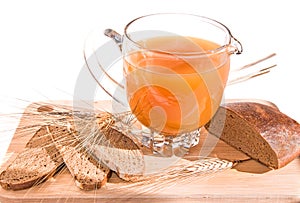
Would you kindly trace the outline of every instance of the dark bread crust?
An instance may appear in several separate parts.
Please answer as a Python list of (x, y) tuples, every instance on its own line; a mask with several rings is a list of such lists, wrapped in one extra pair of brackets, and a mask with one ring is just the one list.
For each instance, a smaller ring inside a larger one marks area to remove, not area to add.
[(103, 134), (106, 138), (106, 139), (110, 141), (110, 144), (114, 147), (119, 149), (130, 150), (139, 150), (139, 147), (128, 137), (122, 133), (118, 131), (113, 128), (108, 128)]
[(254, 159), (255, 159), (272, 168), (280, 168), (284, 166), (300, 155), (300, 126), (296, 121), (279, 111), (278, 109), (262, 104), (250, 102), (237, 102), (235, 103), (229, 103), (221, 106), (212, 120), (206, 126), (209, 132), (217, 136), (222, 140), (245, 153)]

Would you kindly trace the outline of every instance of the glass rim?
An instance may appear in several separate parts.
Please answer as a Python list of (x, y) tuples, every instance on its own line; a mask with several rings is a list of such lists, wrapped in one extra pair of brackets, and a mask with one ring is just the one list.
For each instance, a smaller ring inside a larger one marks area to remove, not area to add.
[[(222, 23), (218, 21), (211, 18), (194, 14), (184, 13), (154, 13), (152, 14), (144, 15), (136, 18), (132, 20), (125, 26), (124, 31), (124, 36), (131, 42), (136, 46), (142, 49), (149, 50), (162, 53), (173, 54), (179, 54), (192, 56), (195, 55), (197, 56), (202, 55), (206, 55), (217, 54), (221, 52), (225, 51), (230, 47), (232, 43), (232, 39), (236, 39), (232, 36), (230, 29)], [(129, 36), (128, 30), (130, 26), (131, 25), (135, 22), (141, 19), (153, 16), (157, 16), (160, 15), (180, 15), (185, 16), (196, 17), (200, 19), (204, 22), (216, 27), (219, 28), (224, 31), (226, 36), (226, 40), (224, 44), (219, 46), (218, 48), (199, 52), (183, 52), (185, 53), (177, 52), (170, 52), (159, 50), (152, 50), (145, 47), (140, 44)]]

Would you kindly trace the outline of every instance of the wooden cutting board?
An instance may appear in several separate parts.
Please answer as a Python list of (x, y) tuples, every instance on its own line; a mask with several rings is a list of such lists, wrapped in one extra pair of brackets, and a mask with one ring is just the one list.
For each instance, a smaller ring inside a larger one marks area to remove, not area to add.
[[(298, 158), (283, 168), (276, 170), (272, 170), (257, 162), (212, 136), (203, 130), (199, 145), (195, 146), (188, 155), (197, 156), (207, 153), (212, 157), (216, 157), (229, 160), (242, 160), (231, 169), (217, 173), (200, 175), (188, 181), (181, 180), (173, 181), (172, 184), (164, 185), (157, 183), (152, 187), (138, 186), (133, 187), (133, 185), (120, 180), (114, 173), (109, 181), (104, 188), (92, 191), (83, 191), (76, 187), (69, 171), (65, 169), (43, 184), (25, 190), (17, 191), (13, 191), (5, 190), (0, 187), (0, 202), (105, 202), (121, 202), (125, 201), (136, 202), (144, 201), (149, 202), (159, 202), (163, 201), (172, 202), (196, 202), (200, 201), (211, 202), (246, 202), (250, 201), (271, 202), (300, 202), (300, 158)], [(50, 106), (56, 109), (60, 108), (67, 111), (68, 107), (60, 105), (70, 105), (72, 102), (62, 102), (61, 101), (46, 103), (34, 103), (27, 107), (20, 122), (19, 126), (15, 133), (6, 155), (8, 159), (1, 167), (1, 171), (8, 165), (23, 148), (32, 135), (39, 129), (45, 120), (40, 118), (40, 113), (44, 111), (48, 111)], [(104, 100), (95, 104), (99, 109), (104, 108), (109, 108), (110, 104)]]

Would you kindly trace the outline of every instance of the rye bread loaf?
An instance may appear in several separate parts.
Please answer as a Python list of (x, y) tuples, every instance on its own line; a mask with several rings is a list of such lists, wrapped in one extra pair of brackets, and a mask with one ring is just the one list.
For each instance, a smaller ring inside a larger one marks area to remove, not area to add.
[(86, 150), (75, 136), (75, 132), (69, 129), (62, 132), (57, 132), (56, 127), (50, 125), (49, 130), (51, 133), (56, 146), (61, 154), (66, 165), (68, 169), (73, 177), (75, 181), (75, 185), (80, 188), (84, 190), (92, 190), (97, 189), (101, 187), (106, 183), (108, 178), (110, 175), (110, 169), (100, 162), (96, 161), (90, 154), (88, 154)]
[(252, 158), (272, 168), (276, 169), (281, 168), (300, 155), (300, 125), (294, 120), (281, 112), (277, 109), (270, 106), (258, 103), (248, 102), (238, 102), (234, 103), (228, 103), (220, 107), (215, 115), (209, 123), (205, 126), (209, 132), (213, 134), (230, 145), (242, 151)]
[(37, 131), (29, 141), (26, 146), (24, 150), (20, 153), (17, 156), (0, 175), (0, 185), (5, 189), (19, 190), (28, 188), (41, 183), (45, 181), (49, 178), (53, 176), (63, 165), (63, 161), (57, 149), (53, 143), (50, 135), (45, 125)]

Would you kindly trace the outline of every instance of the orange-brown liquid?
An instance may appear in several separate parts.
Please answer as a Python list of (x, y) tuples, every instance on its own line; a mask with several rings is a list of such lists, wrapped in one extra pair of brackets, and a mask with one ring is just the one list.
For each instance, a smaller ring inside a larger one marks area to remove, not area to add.
[(167, 135), (171, 135), (176, 136), (177, 134), (194, 130), (202, 126), (209, 121), (219, 106), (227, 79), (229, 70), (229, 55), (225, 51), (215, 54), (204, 54), (209, 50), (214, 50), (220, 46), (212, 42), (197, 38), (173, 36), (168, 37), (159, 37), (150, 39), (139, 43), (148, 49), (141, 49), (124, 57), (124, 70), (126, 81), (126, 90), (130, 108), (137, 118), (143, 125)]

